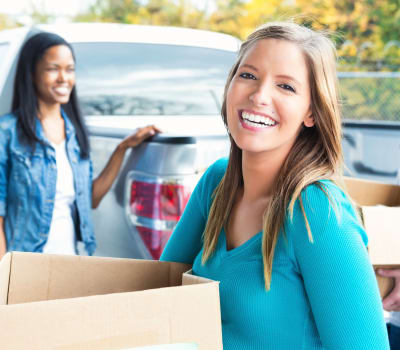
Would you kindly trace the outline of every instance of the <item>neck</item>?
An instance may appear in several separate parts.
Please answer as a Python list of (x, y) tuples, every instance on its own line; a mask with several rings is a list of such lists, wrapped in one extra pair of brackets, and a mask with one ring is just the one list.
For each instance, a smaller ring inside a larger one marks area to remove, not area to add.
[(39, 100), (38, 105), (39, 103), (38, 114), (38, 118), (42, 121), (46, 119), (58, 119), (62, 118), (61, 113), (60, 107), (61, 107), (59, 103), (53, 104), (47, 104), (44, 102)]
[(279, 172), (288, 154), (282, 154), (282, 152), (254, 153), (243, 151), (242, 156), (242, 169), (244, 186), (243, 193), (243, 199), (247, 200), (252, 202), (270, 198), (271, 192)]

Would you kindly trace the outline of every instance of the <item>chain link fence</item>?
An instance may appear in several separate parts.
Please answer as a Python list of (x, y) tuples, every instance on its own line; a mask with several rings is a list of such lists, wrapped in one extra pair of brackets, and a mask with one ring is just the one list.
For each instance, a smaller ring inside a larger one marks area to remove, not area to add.
[(366, 121), (396, 121), (400, 122), (400, 72), (338, 72), (340, 87), (340, 94), (342, 105), (342, 111), (343, 119), (349, 121), (353, 120)]

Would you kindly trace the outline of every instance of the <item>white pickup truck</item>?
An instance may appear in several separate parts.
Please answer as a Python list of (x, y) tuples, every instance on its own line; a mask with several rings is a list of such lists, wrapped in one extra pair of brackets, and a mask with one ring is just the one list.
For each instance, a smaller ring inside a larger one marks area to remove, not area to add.
[[(101, 170), (118, 142), (138, 127), (154, 123), (164, 131), (127, 155), (122, 171), (113, 187), (93, 214), (98, 247), (95, 255), (136, 258), (158, 258), (191, 193), (193, 187), (207, 166), (217, 159), (228, 154), (229, 146), (227, 134), (220, 116), (220, 104), (225, 81), (241, 43), (237, 38), (222, 34), (181, 28), (90, 23), (43, 26), (0, 31), (0, 115), (10, 111), (13, 81), (19, 49), (26, 38), (41, 30), (55, 32), (71, 43), (74, 48), (77, 60), (77, 88), (90, 134), (91, 152), (95, 175)], [(340, 73), (344, 106), (344, 134), (343, 143), (347, 175), (395, 183), (400, 162), (400, 121), (379, 121), (368, 107), (368, 90), (354, 102), (352, 92), (368, 88), (363, 79), (374, 79), (378, 88), (385, 79), (394, 79), (395, 84), (389, 84), (393, 90), (384, 89), (385, 96), (394, 99), (396, 86), (400, 83), (399, 73)], [(373, 114), (359, 121), (361, 107)], [(396, 115), (400, 118), (400, 102)], [(390, 110), (392, 119), (396, 111)]]

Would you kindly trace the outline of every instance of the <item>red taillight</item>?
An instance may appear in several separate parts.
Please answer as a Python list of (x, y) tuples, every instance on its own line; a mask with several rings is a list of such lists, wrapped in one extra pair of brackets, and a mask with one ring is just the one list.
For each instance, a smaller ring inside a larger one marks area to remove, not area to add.
[(143, 242), (151, 255), (155, 261), (159, 259), (164, 248), (166, 244), (172, 233), (172, 231), (162, 231), (151, 229), (144, 227), (140, 226), (136, 226), (136, 227)]
[(183, 212), (191, 193), (189, 189), (181, 185), (169, 184), (157, 184), (140, 181), (133, 181), (131, 187), (130, 205), (131, 213), (134, 215), (163, 220), (171, 220), (178, 221)]
[(174, 227), (180, 218), (189, 199), (197, 177), (191, 176), (183, 176), (178, 179), (169, 177), (167, 178), (161, 178), (141, 173), (137, 176), (135, 172), (130, 173), (131, 181), (129, 191), (129, 205), (128, 212), (131, 221), (135, 226), (143, 243), (153, 259), (159, 259), (162, 252), (171, 234)]

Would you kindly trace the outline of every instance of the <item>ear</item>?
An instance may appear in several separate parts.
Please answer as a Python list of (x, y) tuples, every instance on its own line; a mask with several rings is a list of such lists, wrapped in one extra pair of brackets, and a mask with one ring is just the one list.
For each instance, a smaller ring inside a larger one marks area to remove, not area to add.
[(313, 115), (311, 114), (305, 118), (304, 121), (304, 126), (307, 127), (313, 127), (315, 125), (315, 121)]

